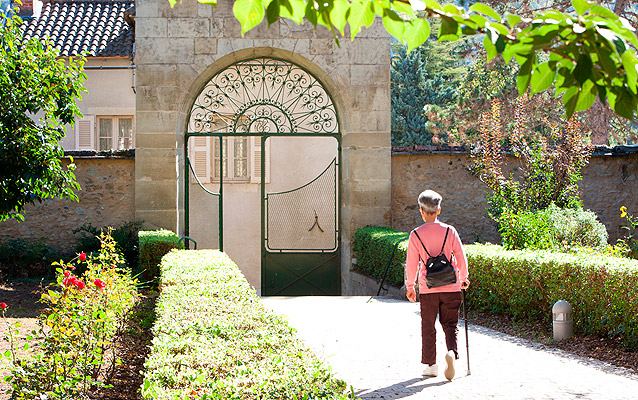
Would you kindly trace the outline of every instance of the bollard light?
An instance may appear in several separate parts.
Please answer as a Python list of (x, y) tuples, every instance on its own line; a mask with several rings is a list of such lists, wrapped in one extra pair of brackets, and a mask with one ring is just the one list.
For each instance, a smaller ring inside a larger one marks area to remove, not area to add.
[(554, 304), (552, 309), (553, 317), (553, 334), (554, 340), (559, 341), (569, 338), (573, 333), (573, 317), (572, 308), (569, 303), (563, 300), (559, 300)]

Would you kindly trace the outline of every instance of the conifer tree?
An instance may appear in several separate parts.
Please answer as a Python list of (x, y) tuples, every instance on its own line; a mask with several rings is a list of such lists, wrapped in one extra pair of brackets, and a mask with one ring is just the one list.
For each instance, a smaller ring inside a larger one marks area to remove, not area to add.
[(441, 74), (434, 76), (428, 74), (425, 67), (428, 60), (422, 54), (423, 50), (419, 47), (408, 54), (406, 48), (402, 46), (398, 46), (394, 55), (391, 70), (391, 122), (392, 144), (396, 146), (428, 145), (433, 144), (433, 134), (426, 128), (427, 118), (423, 108), (429, 104), (443, 105), (454, 100), (454, 89), (447, 84)]

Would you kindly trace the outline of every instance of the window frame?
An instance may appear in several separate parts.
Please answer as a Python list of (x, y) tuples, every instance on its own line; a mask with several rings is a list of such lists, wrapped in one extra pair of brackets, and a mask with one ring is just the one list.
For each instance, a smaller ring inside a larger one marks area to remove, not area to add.
[[(118, 151), (135, 149), (135, 115), (95, 115), (95, 150), (99, 152), (104, 151)], [(119, 135), (120, 119), (131, 119), (131, 134), (128, 138), (130, 142), (129, 147), (119, 148), (118, 144), (120, 136)], [(100, 146), (100, 140), (105, 137), (100, 135), (101, 132), (100, 125), (101, 120), (107, 120), (107, 119), (111, 120), (111, 134), (110, 138), (112, 145), (107, 149), (102, 149)]]
[[(251, 164), (252, 144), (249, 136), (223, 136), (222, 139), (225, 144), (224, 148), (225, 152), (225, 158), (223, 152), (218, 156), (216, 152), (220, 138), (214, 135), (211, 142), (212, 149), (211, 166), (211, 182), (220, 183), (220, 177), (216, 173), (219, 169), (220, 157), (224, 157), (226, 161), (225, 165), (228, 175), (223, 177), (223, 182), (234, 183), (251, 183)], [(246, 140), (246, 176), (235, 177), (235, 169), (234, 162), (236, 157), (235, 154), (235, 142), (237, 139)]]

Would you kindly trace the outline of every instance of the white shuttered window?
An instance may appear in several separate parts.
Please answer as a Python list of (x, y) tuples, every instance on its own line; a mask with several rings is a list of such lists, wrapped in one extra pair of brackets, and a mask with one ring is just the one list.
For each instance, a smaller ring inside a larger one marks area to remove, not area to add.
[[(221, 147), (219, 137), (199, 137), (193, 136), (189, 142), (189, 157), (197, 176), (202, 183), (219, 182), (221, 176), (225, 183), (259, 183), (261, 176), (261, 143), (259, 137), (238, 136), (234, 137), (226, 136), (221, 139)], [(266, 184), (270, 181), (269, 171), (270, 167), (269, 152), (269, 145), (267, 141), (266, 150)]]
[(76, 121), (75, 126), (75, 148), (79, 150), (95, 150), (95, 135), (94, 131), (95, 123), (95, 116), (87, 116)]
[(211, 137), (193, 137), (190, 141), (189, 158), (194, 171), (201, 183), (207, 183), (211, 182), (211, 154), (210, 147)]

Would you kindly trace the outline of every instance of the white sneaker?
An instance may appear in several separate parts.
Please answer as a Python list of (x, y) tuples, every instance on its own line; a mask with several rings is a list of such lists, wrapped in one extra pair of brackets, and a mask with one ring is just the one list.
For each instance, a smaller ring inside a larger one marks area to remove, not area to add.
[(433, 365), (428, 365), (424, 370), (422, 374), (423, 376), (430, 377), (434, 377), (438, 376), (438, 368), (437, 364), (431, 364)]
[(455, 374), (454, 363), (455, 358), (455, 354), (453, 350), (451, 350), (447, 352), (445, 356), (446, 366), (444, 372), (444, 377), (450, 381), (454, 378)]

